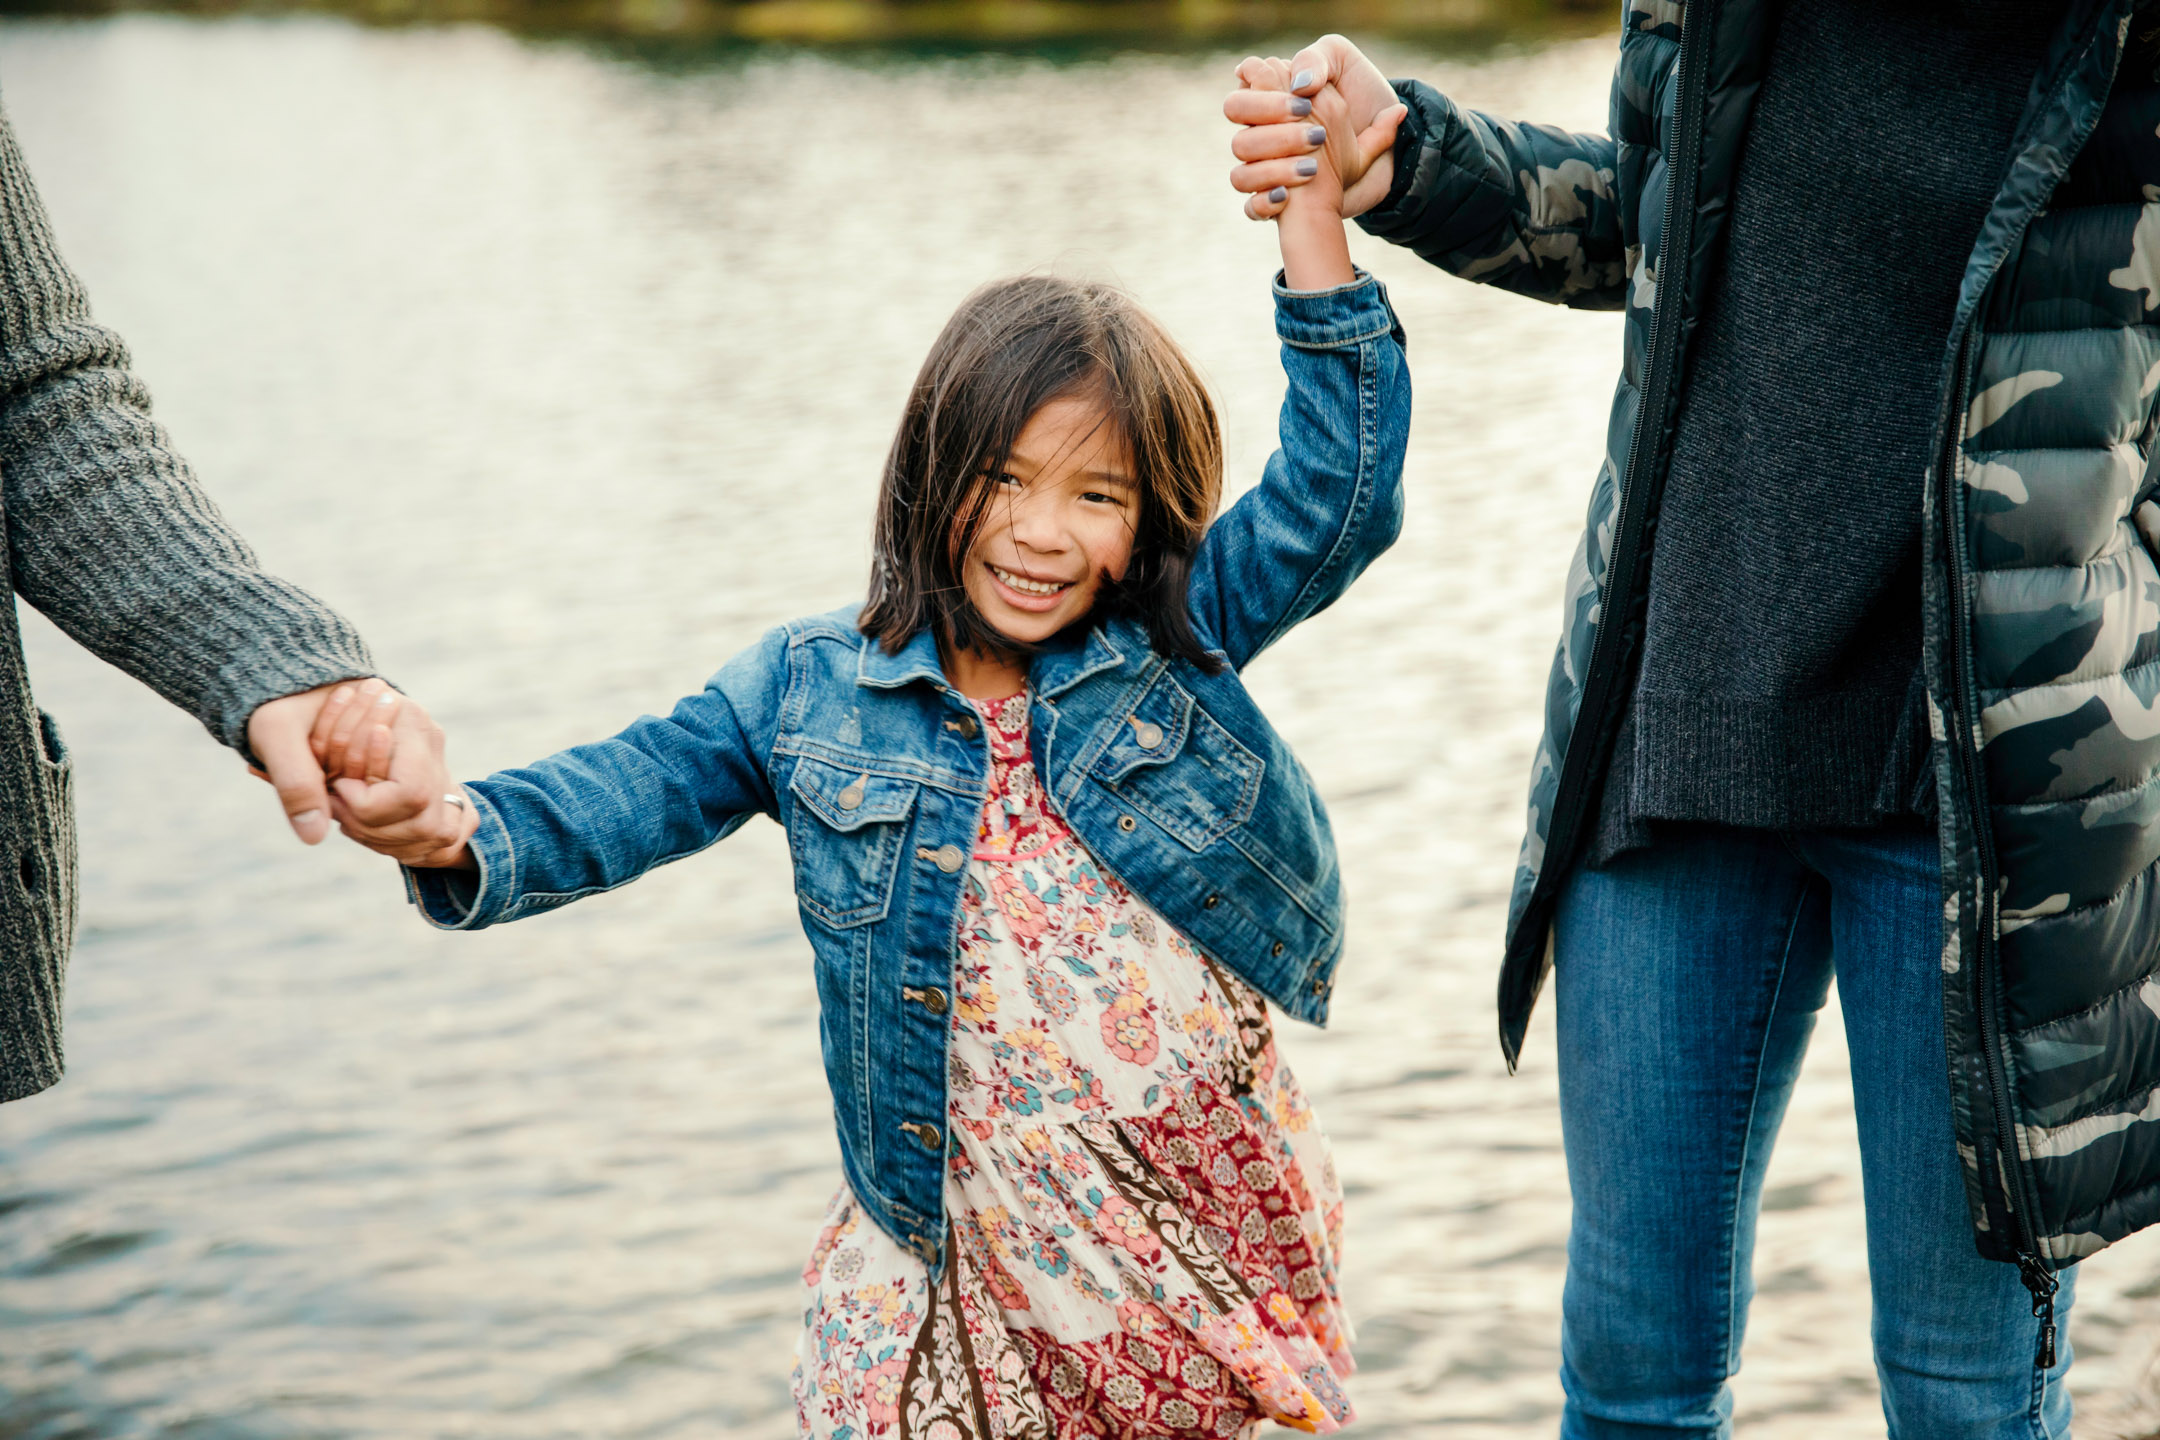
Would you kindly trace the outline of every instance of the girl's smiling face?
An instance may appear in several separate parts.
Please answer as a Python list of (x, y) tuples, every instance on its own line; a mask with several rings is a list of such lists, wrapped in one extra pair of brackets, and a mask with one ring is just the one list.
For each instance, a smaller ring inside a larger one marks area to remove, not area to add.
[(1113, 286), (1036, 275), (991, 282), (968, 297), (945, 325), (917, 375), (882, 469), (868, 593), (856, 625), (889, 656), (925, 637), (934, 638), (947, 683), (973, 699), (1002, 699), (1025, 687), (1036, 646), (1110, 608), (1145, 628), (1152, 648), (1213, 673), (1220, 664), (1197, 633), (1188, 598), (1191, 571), (1220, 497), (1223, 457), (1215, 408), (1193, 366), (1160, 326)]
[(1001, 473), (990, 478), (980, 524), (961, 565), (966, 594), (984, 621), (1001, 636), (1024, 644), (1045, 641), (1089, 614), (1105, 579), (1123, 580), (1132, 556), (1140, 500), (1129, 445), (1100, 398), (1084, 394), (1051, 399), (1032, 414), (1015, 441)]

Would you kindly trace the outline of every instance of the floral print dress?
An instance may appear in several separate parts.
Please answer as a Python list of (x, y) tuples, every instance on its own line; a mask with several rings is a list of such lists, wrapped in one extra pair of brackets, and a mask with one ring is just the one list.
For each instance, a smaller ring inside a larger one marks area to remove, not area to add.
[(1264, 1000), (1211, 962), (1095, 861), (1051, 809), (1028, 755), (1028, 695), (977, 704), (992, 744), (992, 783), (965, 883), (951, 1016), (947, 1204), (951, 1263), (934, 1286), (923, 1263), (868, 1221), (843, 1185), (803, 1275), (810, 1290), (793, 1383), (801, 1434), (821, 1440), (1076, 1440), (1080, 1437), (1251, 1437), (1265, 1419), (1304, 1432), (1333, 1433), (1353, 1418), (1339, 1380), (1351, 1372), (1351, 1330), (1336, 1293), (1342, 1202), (1327, 1144), (1292, 1074), (1277, 1056)]

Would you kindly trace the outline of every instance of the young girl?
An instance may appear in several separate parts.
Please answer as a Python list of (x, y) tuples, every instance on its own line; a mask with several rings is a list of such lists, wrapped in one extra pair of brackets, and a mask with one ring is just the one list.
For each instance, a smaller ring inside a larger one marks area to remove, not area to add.
[(1353, 272), (1326, 177), (1297, 191), (1281, 221), (1277, 321), (1289, 383), (1278, 450), (1256, 489), (1210, 526), (1222, 479), (1212, 403), (1184, 354), (1125, 295), (1101, 285), (1029, 277), (988, 285), (961, 305), (920, 371), (886, 466), (868, 604), (781, 626), (663, 719), (644, 717), (617, 736), (461, 787), (433, 760), (425, 808), (392, 813), (367, 785), (339, 782), (338, 816), (351, 835), (407, 862), (411, 895), (436, 926), (476, 930), (613, 888), (721, 839), (757, 813), (784, 825), (819, 989), (823, 1048), (846, 1173), (804, 1272), (810, 1290), (794, 1387), (802, 1433), (834, 1440), (1250, 1436), (1261, 1420), (1327, 1433), (1349, 1422), (1350, 1330), (1336, 1295), (1342, 1201), (1323, 1136), (1272, 1040), (1267, 1000), (1299, 1019), (1323, 1021), (1343, 938), (1336, 850), (1312, 782), (1248, 697), (1238, 672), (1270, 643), (1335, 599), (1396, 536), (1410, 399), (1400, 331), (1378, 282)]

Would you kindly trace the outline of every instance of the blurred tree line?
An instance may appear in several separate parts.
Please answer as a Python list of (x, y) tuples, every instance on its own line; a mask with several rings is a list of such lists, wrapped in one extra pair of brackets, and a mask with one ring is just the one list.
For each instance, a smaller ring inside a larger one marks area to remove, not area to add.
[(1156, 48), (1221, 45), (1288, 35), (1310, 36), (1333, 30), (1424, 40), (1498, 40), (1596, 31), (1615, 20), (1614, 0), (0, 0), (0, 14), (97, 15), (133, 10), (194, 14), (324, 12), (380, 24), (491, 23), (518, 30), (661, 39), (851, 45), (956, 44), (974, 46), (1117, 43)]

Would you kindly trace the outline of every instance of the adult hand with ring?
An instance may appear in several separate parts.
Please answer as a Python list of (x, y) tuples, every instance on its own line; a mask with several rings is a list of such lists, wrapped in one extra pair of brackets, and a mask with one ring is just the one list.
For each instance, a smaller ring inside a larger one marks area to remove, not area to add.
[(395, 741), (386, 777), (374, 778), (338, 777), (332, 784), (332, 814), (346, 836), (362, 846), (407, 865), (425, 868), (476, 868), (466, 844), (480, 821), (476, 810), (447, 766), (443, 733), (423, 707), (406, 699), (394, 723)]
[(324, 685), (263, 703), (254, 710), (247, 723), (248, 747), (254, 759), (249, 772), (273, 786), (296, 834), (305, 844), (318, 844), (330, 831), (327, 783), (339, 775), (376, 779), (387, 778), (394, 736), (391, 729), (404, 697), (379, 677)]

